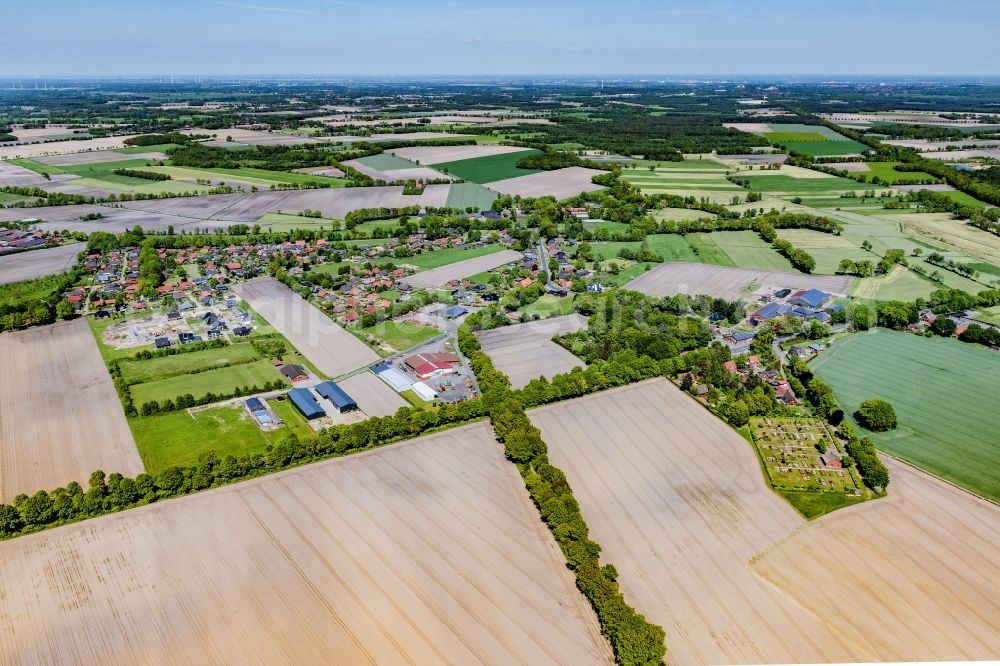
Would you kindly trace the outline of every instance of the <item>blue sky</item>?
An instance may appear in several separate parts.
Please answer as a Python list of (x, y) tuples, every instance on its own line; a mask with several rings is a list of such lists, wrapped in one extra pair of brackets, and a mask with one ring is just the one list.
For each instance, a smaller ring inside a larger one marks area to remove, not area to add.
[(864, 74), (1000, 75), (1000, 0), (720, 0), (522, 0), (483, 2), (460, 0), (405, 0), (170, 0), (161, 3), (142, 0), (17, 0), (4, 3), (4, 26), (0, 31), (0, 76), (215, 74), (407, 75), (532, 74)]

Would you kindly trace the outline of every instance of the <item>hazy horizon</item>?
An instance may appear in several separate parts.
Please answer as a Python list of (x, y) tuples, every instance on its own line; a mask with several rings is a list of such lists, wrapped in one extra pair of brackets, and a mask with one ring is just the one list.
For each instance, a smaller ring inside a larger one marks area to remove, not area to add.
[(729, 0), (622, 1), (610, 6), (590, 0), (537, 3), (515, 0), (483, 6), (461, 0), (430, 0), (418, 6), (393, 0), (375, 3), (358, 0), (208, 0), (178, 0), (166, 6), (149, 6), (117, 0), (70, 6), (56, 0), (38, 0), (7, 7), (7, 24), (26, 28), (6, 31), (0, 38), (0, 78), (92, 78), (180, 76), (195, 77), (431, 77), (602, 76), (722, 78), (744, 76), (771, 77), (1000, 77), (994, 46), (1000, 24), (1000, 4), (984, 0), (964, 0), (948, 3), (926, 0), (844, 0), (833, 8), (828, 2), (768, 0), (752, 3)]

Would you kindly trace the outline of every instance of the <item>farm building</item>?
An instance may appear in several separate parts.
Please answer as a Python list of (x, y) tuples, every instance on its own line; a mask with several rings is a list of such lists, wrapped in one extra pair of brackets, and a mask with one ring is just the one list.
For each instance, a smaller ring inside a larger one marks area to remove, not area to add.
[(411, 388), (418, 397), (425, 401), (430, 402), (437, 398), (436, 392), (427, 384), (423, 382), (418, 382), (413, 384)]
[(268, 426), (273, 424), (273, 420), (262, 400), (256, 397), (251, 397), (244, 402), (245, 406), (255, 421), (262, 426)]
[(424, 353), (409, 356), (404, 359), (405, 365), (410, 369), (421, 379), (425, 379), (454, 373), (454, 367), (461, 361), (456, 355), (449, 353)]
[(455, 305), (457, 306), (452, 306), (446, 309), (442, 312), (442, 316), (446, 319), (454, 319), (462, 316), (468, 312), (466, 308)]
[(389, 363), (384, 363), (372, 368), (372, 371), (398, 393), (409, 389), (413, 382), (408, 378), (406, 374), (395, 368)]
[(293, 382), (302, 381), (308, 377), (308, 373), (303, 366), (296, 364), (286, 364), (280, 369), (280, 373), (290, 381)]
[(313, 395), (308, 389), (302, 388), (293, 388), (287, 394), (292, 403), (301, 414), (307, 419), (313, 419), (327, 415), (321, 407)]
[(817, 289), (810, 289), (801, 291), (792, 295), (788, 302), (791, 304), (807, 308), (817, 309), (821, 307), (830, 296), (826, 293)]
[(325, 381), (314, 387), (316, 392), (321, 396), (329, 401), (342, 413), (349, 411), (357, 410), (358, 406), (355, 400), (348, 395), (344, 390), (335, 383), (331, 381)]

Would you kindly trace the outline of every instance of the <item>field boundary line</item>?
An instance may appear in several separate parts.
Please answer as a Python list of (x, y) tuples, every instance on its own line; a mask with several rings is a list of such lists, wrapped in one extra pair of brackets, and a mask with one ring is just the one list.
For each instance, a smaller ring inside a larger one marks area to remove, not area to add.
[(1000, 508), (1000, 501), (984, 496), (978, 493), (920, 467), (912, 463), (880, 449), (878, 449), (878, 453), (891, 459), (895, 462), (900, 463), (940, 481), (961, 491), (991, 504)]

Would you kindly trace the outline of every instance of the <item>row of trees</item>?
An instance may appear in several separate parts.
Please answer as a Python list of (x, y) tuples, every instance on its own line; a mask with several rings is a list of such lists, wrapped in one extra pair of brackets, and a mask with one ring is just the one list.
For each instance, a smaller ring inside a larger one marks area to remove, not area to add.
[(532, 499), (566, 558), (567, 564), (576, 575), (577, 586), (594, 608), (603, 632), (608, 638), (618, 664), (650, 665), (662, 663), (666, 653), (664, 629), (651, 623), (626, 602), (617, 583), (617, 571), (612, 564), (600, 565), (600, 545), (589, 538), (589, 531), (565, 474), (551, 463), (547, 456), (547, 446), (525, 412), (525, 406), (510, 386), (506, 376), (495, 369), (487, 356), (481, 352), (475, 336), (466, 328), (459, 333), (462, 352), (467, 355), (478, 378), (484, 403), (490, 405), (489, 416), (498, 440), (503, 444), (506, 457), (516, 464)]

